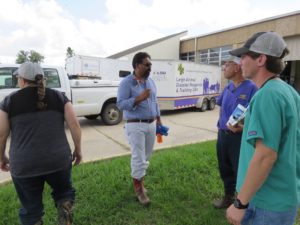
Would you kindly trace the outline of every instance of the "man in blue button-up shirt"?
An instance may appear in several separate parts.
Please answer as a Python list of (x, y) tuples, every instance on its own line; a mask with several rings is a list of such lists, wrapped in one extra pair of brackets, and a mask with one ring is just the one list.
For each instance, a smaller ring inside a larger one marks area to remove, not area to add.
[(149, 160), (152, 153), (155, 140), (156, 130), (157, 124), (161, 124), (159, 107), (157, 101), (157, 90), (154, 81), (149, 77), (151, 70), (151, 58), (149, 54), (145, 52), (139, 52), (134, 57), (132, 63), (134, 70), (134, 72), (122, 80), (118, 90), (117, 105), (121, 111), (122, 109), (126, 121), (125, 128), (125, 132), (131, 148), (132, 153), (131, 160), (131, 175), (133, 179), (134, 186), (137, 197), (140, 203), (147, 206), (150, 202), (150, 200), (146, 194), (146, 190), (144, 187), (144, 177), (149, 164)]

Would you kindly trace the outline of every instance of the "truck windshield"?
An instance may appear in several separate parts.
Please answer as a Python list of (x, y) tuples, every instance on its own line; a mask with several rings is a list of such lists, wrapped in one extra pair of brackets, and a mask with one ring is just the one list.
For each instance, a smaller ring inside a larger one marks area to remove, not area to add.
[(53, 68), (43, 68), (45, 77), (46, 79), (46, 87), (51, 88), (60, 88), (61, 86), (59, 76), (59, 74), (57, 70)]
[[(0, 68), (0, 89), (7, 89), (14, 88), (18, 88), (18, 84), (16, 76), (13, 76), (14, 71), (18, 68), (15, 67), (11, 68), (6, 67), (8, 68)], [(61, 86), (59, 76), (59, 74), (57, 70), (53, 68), (43, 68), (46, 80), (46, 87), (51, 88), (60, 88)]]
[(17, 79), (16, 77), (12, 75), (13, 73), (17, 68), (0, 68), (0, 89), (16, 88), (17, 86)]

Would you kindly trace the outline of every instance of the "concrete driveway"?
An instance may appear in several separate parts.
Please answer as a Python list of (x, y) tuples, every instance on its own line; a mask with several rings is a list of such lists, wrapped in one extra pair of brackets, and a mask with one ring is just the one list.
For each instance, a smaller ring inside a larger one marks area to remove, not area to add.
[[(163, 143), (155, 143), (155, 150), (175, 146), (199, 142), (207, 140), (217, 139), (217, 130), (216, 125), (220, 109), (216, 108), (212, 111), (200, 112), (193, 109), (188, 109), (176, 111), (162, 112), (162, 120), (163, 124), (169, 127), (169, 136), (163, 138)], [(88, 120), (84, 118), (79, 119), (82, 129), (82, 146), (84, 162), (94, 161), (112, 157), (130, 154), (130, 149), (126, 139), (125, 138), (123, 129), (124, 123), (114, 126), (105, 126), (101, 120)], [(10, 174), (0, 171), (0, 183), (10, 180)], [(67, 129), (68, 138), (72, 146), (71, 136)]]

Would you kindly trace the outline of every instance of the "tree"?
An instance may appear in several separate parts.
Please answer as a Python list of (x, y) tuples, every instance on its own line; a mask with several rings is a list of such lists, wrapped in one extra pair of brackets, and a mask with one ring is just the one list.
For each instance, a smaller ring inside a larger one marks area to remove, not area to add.
[(39, 63), (43, 62), (45, 57), (39, 53), (33, 50), (28, 51), (20, 50), (18, 54), (17, 55), (16, 63), (20, 64), (28, 61), (33, 62)]
[(15, 62), (18, 64), (25, 63), (23, 62), (29, 61), (28, 58), (28, 52), (24, 51), (25, 50), (20, 50), (18, 54), (17, 53), (17, 58)]
[(75, 55), (75, 54), (74, 50), (70, 47), (67, 48), (66, 58), (69, 58)]
[(43, 62), (45, 57), (39, 53), (33, 50), (30, 51), (29, 60), (30, 62), (34, 62), (39, 63)]

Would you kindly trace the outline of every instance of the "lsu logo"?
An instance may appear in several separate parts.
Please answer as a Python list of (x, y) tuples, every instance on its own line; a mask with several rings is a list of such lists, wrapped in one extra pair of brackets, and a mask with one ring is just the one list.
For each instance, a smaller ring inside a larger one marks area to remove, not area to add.
[(247, 100), (245, 99), (247, 99), (247, 95), (243, 94), (242, 93), (239, 97), (239, 99)]

